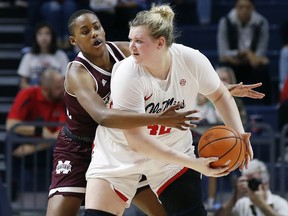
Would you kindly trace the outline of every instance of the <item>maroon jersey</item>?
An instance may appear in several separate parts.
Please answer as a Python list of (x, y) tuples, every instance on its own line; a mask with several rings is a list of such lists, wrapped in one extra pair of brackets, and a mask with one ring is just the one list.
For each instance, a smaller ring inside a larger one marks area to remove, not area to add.
[[(70, 93), (65, 91), (64, 100), (65, 100), (66, 108), (67, 119), (66, 124), (67, 128), (70, 130), (73, 135), (84, 137), (88, 137), (94, 140), (95, 134), (96, 129), (98, 125), (95, 121), (84, 109), (79, 103), (75, 95), (71, 95)], [(110, 88), (111, 72), (106, 71), (90, 62), (89, 60), (85, 58), (80, 51), (73, 63), (78, 63), (83, 65), (86, 69), (88, 73), (92, 76), (96, 83), (96, 92), (101, 96), (106, 104), (109, 100), (110, 92)], [(107, 41), (106, 45), (110, 55), (111, 61), (112, 59), (116, 62), (120, 61), (126, 57), (115, 44)]]
[[(65, 92), (64, 100), (65, 100), (67, 111), (66, 110), (67, 117), (66, 124), (62, 129), (59, 134), (57, 143), (54, 149), (53, 158), (53, 169), (49, 194), (49, 198), (53, 197), (56, 194), (67, 196), (77, 197), (84, 200), (86, 184), (85, 174), (90, 162), (91, 158), (92, 145), (95, 135), (96, 129), (98, 125), (82, 107), (79, 103), (76, 97), (68, 92)], [(91, 63), (88, 59), (85, 58), (81, 52), (80, 52), (73, 62), (74, 63), (82, 64), (86, 69), (88, 73), (92, 76), (96, 83), (96, 92), (102, 97), (105, 102), (108, 102), (110, 94), (110, 85), (111, 73), (104, 70)], [(125, 58), (124, 54), (117, 48), (115, 44), (107, 42), (107, 47), (109, 51), (111, 59), (117, 62)]]

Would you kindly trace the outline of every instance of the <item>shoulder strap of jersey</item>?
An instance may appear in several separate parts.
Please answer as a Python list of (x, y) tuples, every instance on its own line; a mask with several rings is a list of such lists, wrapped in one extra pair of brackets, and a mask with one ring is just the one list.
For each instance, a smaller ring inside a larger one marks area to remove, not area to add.
[(125, 56), (122, 52), (114, 43), (110, 42), (106, 42), (106, 43), (112, 50), (116, 58), (120, 61), (124, 59), (125, 57)]

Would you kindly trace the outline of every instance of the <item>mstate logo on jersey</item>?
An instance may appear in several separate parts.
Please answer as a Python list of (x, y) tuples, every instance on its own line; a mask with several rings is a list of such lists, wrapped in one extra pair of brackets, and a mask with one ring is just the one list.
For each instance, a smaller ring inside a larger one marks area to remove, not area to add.
[(61, 174), (59, 173), (68, 174), (70, 171), (71, 173), (72, 165), (69, 163), (72, 161), (65, 160), (63, 164), (63, 161), (59, 160), (61, 161), (58, 161), (58, 163), (56, 167), (56, 174)]

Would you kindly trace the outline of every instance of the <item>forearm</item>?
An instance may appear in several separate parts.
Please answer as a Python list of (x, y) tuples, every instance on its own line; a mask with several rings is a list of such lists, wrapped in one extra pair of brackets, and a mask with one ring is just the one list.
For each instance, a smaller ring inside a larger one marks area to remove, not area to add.
[(102, 111), (102, 115), (100, 114), (98, 119), (96, 120), (98, 124), (106, 127), (123, 129), (127, 129), (144, 126), (156, 124), (160, 124), (160, 120), (159, 118), (160, 114), (154, 114), (136, 113), (125, 111), (118, 110), (114, 109), (106, 109)]
[(106, 106), (102, 98), (98, 96), (95, 92), (91, 93), (91, 91), (86, 92), (82, 90), (77, 96), (76, 94), (78, 100), (81, 105), (88, 113), (99, 125), (111, 128), (125, 129), (129, 129), (135, 127), (139, 127), (148, 125), (159, 124), (159, 118), (160, 114), (141, 114), (134, 112), (123, 111), (116, 109), (111, 109)]
[(35, 128), (37, 127), (33, 126), (23, 125), (24, 126), (19, 126), (15, 129), (15, 133), (26, 136), (33, 136), (35, 133)]
[[(31, 125), (20, 125), (15, 128), (14, 133), (21, 135), (28, 136), (33, 136), (35, 133), (36, 127)], [(13, 128), (16, 124), (21, 123), (21, 121), (13, 119), (8, 119), (6, 123), (6, 130), (9, 131), (10, 131), (12, 127)]]
[(36, 143), (35, 146), (35, 151), (41, 151), (49, 148), (53, 145), (51, 143), (47, 143), (43, 142), (45, 143)]
[(130, 147), (136, 152), (146, 156), (150, 158), (168, 163), (178, 164), (179, 165), (191, 168), (191, 163), (192, 157), (189, 156), (171, 148), (155, 139), (153, 139), (145, 133), (145, 128), (132, 128), (134, 129), (124, 130), (124, 134)]

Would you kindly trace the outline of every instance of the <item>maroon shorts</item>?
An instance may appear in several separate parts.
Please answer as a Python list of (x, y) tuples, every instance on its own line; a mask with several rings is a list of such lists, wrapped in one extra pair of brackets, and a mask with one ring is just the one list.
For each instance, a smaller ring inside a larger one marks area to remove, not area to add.
[(84, 136), (84, 139), (78, 139), (74, 137), (68, 132), (64, 125), (64, 127), (59, 134), (57, 143), (54, 150), (53, 157), (53, 167), (51, 180), (51, 184), (49, 188), (49, 198), (57, 194), (79, 197), (79, 198), (84, 199), (85, 196), (86, 182), (85, 174), (87, 170), (91, 160), (92, 142), (86, 142)]

